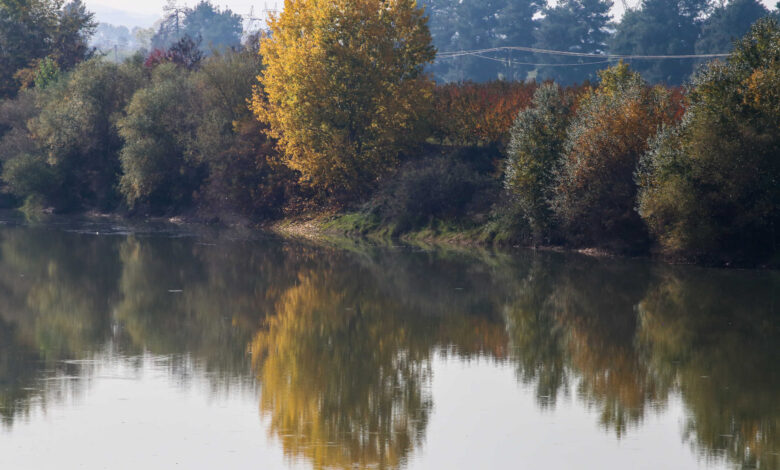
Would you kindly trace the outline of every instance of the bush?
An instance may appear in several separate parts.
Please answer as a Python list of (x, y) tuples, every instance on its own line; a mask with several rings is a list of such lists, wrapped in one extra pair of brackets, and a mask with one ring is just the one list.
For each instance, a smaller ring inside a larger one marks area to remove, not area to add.
[(636, 249), (645, 247), (649, 241), (644, 224), (635, 210), (637, 189), (634, 176), (640, 158), (647, 149), (647, 142), (663, 124), (672, 122), (676, 113), (668, 92), (660, 87), (648, 88), (637, 73), (632, 72), (623, 63), (600, 72), (601, 83), (598, 89), (584, 97), (568, 130), (564, 158), (556, 176), (557, 185), (553, 199), (553, 208), (571, 242), (578, 244), (612, 245), (616, 249)]
[(556, 171), (561, 161), (568, 124), (573, 105), (573, 98), (562, 91), (557, 85), (545, 84), (535, 91), (532, 107), (522, 111), (518, 114), (510, 132), (511, 137), (507, 150), (504, 184), (509, 200), (507, 204), (516, 206), (511, 213), (524, 219), (520, 226), (528, 224), (534, 242), (548, 241), (553, 227), (553, 213), (549, 203), (554, 194)]
[(266, 218), (280, 215), (287, 199), (294, 190), (295, 174), (282, 163), (272, 141), (266, 137), (262, 124), (255, 119), (247, 104), (261, 66), (260, 56), (254, 51), (248, 50), (239, 52), (217, 53), (204, 61), (202, 68), (193, 76), (196, 88), (203, 101), (203, 110), (200, 116), (192, 151), (193, 157), (207, 166), (208, 176), (201, 191), (199, 203), (215, 213), (234, 211), (246, 216)]
[(190, 151), (200, 121), (201, 103), (190, 76), (172, 63), (158, 65), (153, 71), (150, 85), (136, 92), (127, 108), (126, 116), (119, 121), (119, 131), (125, 143), (120, 155), (123, 174), (120, 181), (120, 189), (130, 207), (142, 203), (157, 212), (189, 206), (204, 177), (204, 166), (192, 156)]
[(450, 154), (432, 156), (405, 164), (392, 179), (387, 180), (372, 202), (374, 209), (385, 222), (394, 225), (397, 233), (420, 228), (437, 220), (459, 221), (464, 222), (474, 215), (486, 213), (495, 198), (498, 183), (486, 170), (492, 167), (490, 160), (496, 155), (495, 150), (483, 149), (461, 149)]
[(7, 184), (12, 193), (25, 199), (34, 199), (41, 205), (50, 204), (57, 194), (63, 178), (56, 168), (48, 164), (40, 154), (21, 153), (4, 162), (3, 173), (3, 179)]
[(433, 136), (441, 142), (447, 142), (457, 145), (474, 145), (505, 144), (508, 138), (509, 130), (518, 112), (530, 106), (537, 85), (533, 83), (495, 81), (486, 83), (453, 83), (437, 86), (434, 91), (434, 109), (432, 125)]
[(775, 19), (758, 21), (746, 36), (735, 44), (735, 50), (725, 63), (713, 62), (696, 76), (691, 86), (689, 107), (681, 123), (660, 133), (643, 159), (637, 177), (640, 187), (639, 212), (667, 253), (696, 258), (715, 253), (730, 257), (764, 257), (776, 253), (780, 236), (780, 157), (780, 39), (780, 27)]
[(122, 144), (117, 127), (117, 121), (136, 89), (141, 86), (143, 78), (140, 70), (130, 64), (120, 66), (96, 59), (78, 65), (66, 79), (48, 87), (40, 95), (41, 110), (39, 116), (31, 122), (31, 130), (48, 163), (63, 177), (56, 199), (47, 201), (61, 210), (94, 207), (106, 210), (115, 208), (120, 201), (116, 188), (120, 173), (119, 152)]
[(37, 90), (23, 90), (13, 99), (0, 101), (0, 160), (4, 161), (16, 154), (20, 154), (33, 148), (32, 139), (27, 125), (30, 120), (37, 116), (40, 110), (37, 104)]

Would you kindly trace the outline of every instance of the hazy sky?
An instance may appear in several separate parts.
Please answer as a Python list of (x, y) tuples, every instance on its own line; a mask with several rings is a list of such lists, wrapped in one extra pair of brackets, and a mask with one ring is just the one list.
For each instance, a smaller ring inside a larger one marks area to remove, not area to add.
[[(122, 10), (154, 19), (159, 18), (162, 14), (162, 8), (166, 4), (166, 0), (84, 0), (88, 7), (97, 12), (99, 17), (109, 15), (101, 14), (109, 10)], [(211, 0), (215, 4), (222, 8), (227, 7), (239, 14), (247, 15), (253, 6), (255, 16), (263, 17), (266, 8), (281, 8), (284, 0)], [(623, 10), (621, 0), (615, 0), (615, 6), (613, 10), (613, 15), (620, 16)], [(200, 0), (177, 0), (178, 4), (184, 6), (193, 6)], [(774, 7), (776, 0), (761, 0), (769, 9)], [(624, 2), (630, 6), (637, 5), (641, 0), (627, 0)], [(116, 15), (110, 15), (111, 22), (117, 24)], [(126, 21), (130, 23), (135, 21)]]
[[(109, 8), (147, 15), (161, 15), (163, 6), (166, 4), (166, 0), (85, 0), (86, 5), (94, 9)], [(283, 1), (269, 0), (216, 0), (211, 3), (223, 8), (228, 7), (236, 13), (247, 14), (253, 6), (256, 13), (260, 13), (266, 8), (273, 8), (277, 4), (281, 5)], [(181, 0), (176, 2), (183, 6), (194, 6), (199, 0)]]

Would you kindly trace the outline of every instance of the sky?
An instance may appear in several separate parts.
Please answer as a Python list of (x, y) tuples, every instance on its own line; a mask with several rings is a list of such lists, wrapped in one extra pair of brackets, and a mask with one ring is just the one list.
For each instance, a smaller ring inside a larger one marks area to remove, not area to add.
[[(137, 13), (148, 15), (161, 15), (163, 7), (167, 2), (164, 0), (86, 0), (85, 2), (88, 7), (107, 7)], [(253, 5), (256, 13), (263, 10), (267, 7), (272, 8), (277, 4), (276, 0), (216, 0), (211, 3), (223, 8), (228, 7), (236, 13), (244, 14), (248, 14)], [(194, 6), (198, 0), (183, 0), (176, 3), (182, 6)]]
[[(167, 2), (166, 0), (83, 0), (89, 10), (95, 12), (98, 21), (117, 25), (149, 27), (163, 15), (163, 8)], [(212, 0), (213, 4), (223, 8), (228, 7), (236, 13), (247, 16), (253, 11), (253, 16), (265, 18), (265, 9), (280, 8), (284, 0)], [(194, 6), (200, 0), (179, 0), (175, 3), (181, 6)]]
[[(123, 24), (127, 26), (150, 26), (157, 19), (162, 16), (163, 10), (166, 0), (84, 0), (89, 9), (95, 12), (99, 21), (115, 24)], [(236, 13), (248, 16), (254, 6), (254, 17), (265, 17), (265, 9), (282, 8), (283, 0), (212, 0), (212, 3), (222, 8), (228, 7)], [(622, 14), (623, 9), (621, 0), (615, 0), (615, 7), (612, 12), (615, 17)], [(193, 6), (200, 0), (178, 0), (177, 4), (184, 6)], [(774, 7), (776, 0), (761, 0), (770, 9)], [(637, 5), (640, 0), (625, 0), (629, 6)]]

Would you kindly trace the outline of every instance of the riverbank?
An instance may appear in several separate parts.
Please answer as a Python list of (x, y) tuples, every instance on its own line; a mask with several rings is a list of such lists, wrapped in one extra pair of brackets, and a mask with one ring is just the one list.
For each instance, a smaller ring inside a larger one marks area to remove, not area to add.
[(345, 211), (327, 210), (306, 213), (270, 221), (259, 221), (227, 213), (216, 214), (192, 212), (154, 216), (112, 212), (106, 213), (92, 211), (67, 214), (37, 213), (31, 214), (16, 210), (1, 210), (0, 215), (3, 224), (42, 224), (62, 226), (72, 225), (82, 231), (92, 227), (99, 233), (131, 233), (135, 234), (175, 232), (211, 237), (226, 233), (232, 238), (253, 239), (270, 235), (291, 240), (304, 240), (314, 244), (351, 249), (356, 245), (393, 246), (403, 245), (425, 249), (464, 251), (474, 250), (508, 254), (522, 250), (569, 253), (575, 253), (598, 258), (647, 259), (674, 265), (696, 265), (709, 267), (775, 269), (780, 268), (780, 262), (759, 263), (720, 258), (711, 258), (695, 260), (672, 257), (657, 250), (648, 250), (644, 252), (626, 252), (598, 246), (550, 245), (532, 245), (517, 239), (497, 222), (488, 218), (482, 225), (472, 221), (434, 220), (418, 228), (401, 230), (398, 225), (386, 222), (364, 210)]
[(320, 240), (339, 237), (362, 239), (381, 244), (400, 242), (414, 244), (421, 243), (460, 246), (478, 245), (483, 246), (498, 245), (491, 242), (482, 235), (483, 230), (478, 228), (466, 228), (440, 221), (436, 221), (420, 229), (398, 233), (395, 225), (383, 225), (379, 219), (368, 214), (357, 212), (314, 214), (293, 218), (289, 218), (262, 225), (261, 227), (281, 236), (314, 240)]
[[(503, 252), (510, 252), (518, 249), (557, 252), (568, 252), (603, 258), (634, 258), (661, 259), (661, 257), (648, 253), (644, 255), (629, 255), (597, 247), (570, 247), (559, 245), (539, 245), (533, 246), (520, 243), (514, 243), (504, 234), (496, 233), (493, 224), (466, 227), (453, 222), (435, 221), (420, 229), (395, 234), (396, 227), (383, 225), (378, 219), (359, 212), (313, 214), (292, 218), (288, 218), (261, 225), (260, 229), (268, 231), (281, 237), (330, 244), (343, 245), (344, 240), (361, 241), (378, 245), (406, 245), (429, 248), (492, 250)], [(692, 264), (674, 261), (670, 259), (665, 259), (674, 264)]]
[(472, 249), (484, 249), (510, 252), (519, 249), (542, 251), (567, 252), (602, 258), (643, 258), (674, 265), (695, 265), (707, 267), (742, 269), (780, 269), (778, 260), (763, 262), (714, 256), (706, 258), (690, 259), (672, 256), (654, 248), (641, 252), (627, 252), (597, 246), (551, 245), (532, 245), (513, 239), (509, 233), (503, 232), (496, 222), (489, 221), (483, 225), (467, 225), (449, 221), (435, 220), (421, 228), (407, 231), (398, 231), (396, 226), (383, 224), (380, 219), (364, 212), (332, 212), (308, 214), (261, 224), (257, 227), (281, 237), (329, 244), (342, 245), (344, 240), (361, 241), (379, 245), (393, 245), (402, 244), (427, 248)]

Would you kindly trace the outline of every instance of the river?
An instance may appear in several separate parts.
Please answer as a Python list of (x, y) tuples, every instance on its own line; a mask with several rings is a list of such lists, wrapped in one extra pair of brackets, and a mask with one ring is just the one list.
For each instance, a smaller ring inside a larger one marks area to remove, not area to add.
[(0, 469), (269, 469), (308, 468), (451, 469), (671, 469), (780, 468), (780, 272), (712, 269), (560, 253), (523, 251), (504, 253), (373, 246), (343, 240), (326, 246), (227, 232), (163, 228), (131, 229), (107, 222), (29, 224), (10, 221), (0, 226)]

